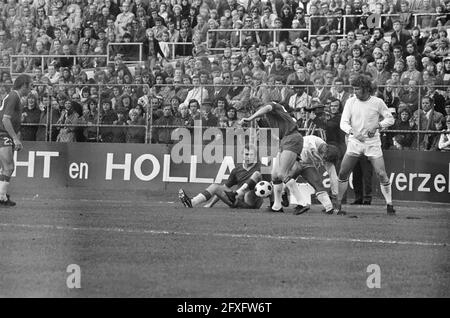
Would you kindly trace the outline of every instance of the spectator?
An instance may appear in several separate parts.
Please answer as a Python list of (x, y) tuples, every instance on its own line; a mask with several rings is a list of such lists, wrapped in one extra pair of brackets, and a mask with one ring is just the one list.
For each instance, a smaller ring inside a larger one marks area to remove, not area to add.
[(393, 27), (394, 31), (391, 35), (391, 44), (392, 46), (399, 45), (402, 47), (403, 51), (405, 51), (407, 41), (411, 39), (411, 36), (409, 32), (403, 29), (402, 24), (400, 20), (397, 20), (393, 22)]
[(187, 127), (193, 127), (194, 125), (194, 121), (190, 113), (189, 109), (187, 105), (180, 105), (179, 108), (180, 117), (179, 118), (180, 122), (180, 126)]
[(171, 109), (170, 105), (166, 105), (163, 109), (163, 116), (153, 122), (152, 137), (152, 143), (163, 143), (168, 144), (173, 143), (171, 138), (171, 134), (175, 127), (181, 125), (181, 121), (174, 116)]
[(447, 116), (446, 119), (446, 130), (442, 130), (442, 131), (439, 137), (438, 148), (441, 151), (446, 151), (446, 152), (450, 151), (450, 116)]
[(212, 113), (212, 109), (213, 105), (209, 100), (205, 100), (202, 104), (203, 111), (202, 122), (202, 126), (207, 127), (217, 127), (219, 126), (219, 122), (217, 117)]
[(324, 87), (324, 81), (323, 77), (319, 76), (318, 76), (313, 79), (314, 83), (315, 89), (313, 93), (312, 92), (312, 97), (315, 98), (319, 99), (320, 102), (323, 106), (327, 100), (331, 97), (330, 87)]
[(294, 95), (292, 95), (289, 99), (288, 104), (289, 108), (293, 111), (295, 119), (300, 119), (300, 114), (301, 110), (309, 106), (309, 105), (311, 101), (312, 97), (307, 94), (306, 87), (302, 86), (302, 82), (298, 80), (294, 81), (290, 83), (294, 86), (293, 91), (294, 89)]
[(61, 112), (60, 118), (58, 120), (56, 124), (60, 127), (59, 133), (56, 140), (58, 142), (77, 142), (77, 133), (78, 127), (76, 125), (82, 124), (83, 122), (80, 112), (81, 105), (75, 102), (68, 100), (64, 100), (64, 108)]
[[(432, 99), (427, 96), (423, 96), (421, 102), (421, 109), (416, 110), (414, 113), (414, 118), (416, 123), (420, 130), (435, 130), (435, 123), (442, 120), (443, 114), (438, 112), (434, 110), (434, 105)], [(419, 140), (420, 146), (419, 150), (421, 149), (425, 150), (429, 150), (431, 146), (432, 136), (431, 134), (420, 134)]]
[(27, 141), (36, 141), (36, 135), (39, 125), (41, 113), (40, 109), (38, 107), (38, 98), (31, 92), (26, 99), (26, 106), (23, 110), (22, 115), (22, 124), (26, 124), (21, 127), (21, 134), (22, 140)]
[(226, 114), (227, 122), (227, 127), (239, 127), (238, 121), (239, 123), (239, 121), (237, 117), (237, 112), (235, 108), (231, 107), (230, 106), (227, 110)]
[(335, 146), (339, 149), (340, 153), (339, 158), (342, 158), (346, 150), (346, 145), (345, 134), (340, 128), (340, 124), (342, 109), (342, 104), (339, 100), (335, 98), (330, 98), (330, 108), (329, 117), (326, 123), (325, 130), (327, 143)]
[[(112, 103), (110, 99), (106, 99), (102, 101), (102, 111), (100, 115), (100, 125), (112, 125), (119, 120), (116, 111), (112, 107)], [(103, 142), (107, 142), (109, 143), (114, 141), (114, 127), (101, 127), (99, 131), (100, 135), (100, 140)]]
[(145, 126), (145, 122), (144, 118), (139, 115), (139, 111), (134, 108), (129, 110), (129, 120), (127, 120), (126, 139), (125, 137), (126, 143), (145, 143), (146, 132), (144, 131), (146, 130)]
[[(394, 125), (389, 129), (394, 130), (409, 130), (412, 132), (417, 131), (417, 126), (411, 115), (409, 108), (404, 106), (404, 107), (399, 108), (398, 113), (398, 117), (395, 121)], [(403, 132), (399, 133), (391, 133), (387, 135), (391, 138), (398, 136), (402, 137), (401, 141), (402, 145), (405, 149), (409, 148), (413, 148), (415, 146), (413, 143), (415, 139), (415, 133), (408, 133)]]
[(192, 77), (192, 81), (193, 89), (189, 90), (186, 98), (183, 103), (184, 104), (188, 104), (190, 100), (195, 99), (202, 105), (203, 101), (209, 98), (207, 89), (205, 88), (200, 86), (200, 80), (199, 76), (194, 76)]
[[(202, 120), (202, 115), (200, 111), (200, 106), (199, 102), (195, 99), (191, 99), (188, 104), (189, 111), (191, 116), (192, 120), (197, 121)], [(180, 107), (184, 105), (186, 104), (180, 104)], [(195, 124), (197, 124), (196, 122)]]

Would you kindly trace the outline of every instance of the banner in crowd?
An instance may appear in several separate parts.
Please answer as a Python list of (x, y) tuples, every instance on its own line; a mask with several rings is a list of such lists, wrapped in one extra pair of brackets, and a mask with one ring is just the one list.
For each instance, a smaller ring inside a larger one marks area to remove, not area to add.
[[(127, 191), (139, 190), (158, 191), (175, 191), (180, 187), (188, 187), (191, 192), (202, 190), (208, 183), (220, 183), (227, 179), (235, 164), (232, 156), (227, 156), (225, 151), (222, 161), (210, 163), (201, 160), (195, 152), (190, 155), (190, 163), (175, 163), (172, 158), (171, 147), (164, 145), (136, 144), (69, 143), (24, 142), (24, 150), (15, 154), (16, 170), (14, 174), (13, 191), (32, 188), (34, 192), (47, 191), (63, 187), (72, 188), (113, 189)], [(408, 151), (385, 151), (385, 158), (388, 175), (392, 183), (394, 200), (412, 200), (450, 203), (450, 158), (449, 153)], [(264, 173), (270, 173), (271, 158), (263, 156)], [(375, 176), (374, 185), (375, 195), (380, 196), (379, 184)], [(324, 186), (329, 187), (329, 180), (327, 174), (323, 173)]]

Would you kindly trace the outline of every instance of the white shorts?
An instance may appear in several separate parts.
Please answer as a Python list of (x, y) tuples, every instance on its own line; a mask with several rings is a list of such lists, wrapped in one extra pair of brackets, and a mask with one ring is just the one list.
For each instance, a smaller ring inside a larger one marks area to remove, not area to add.
[(348, 140), (346, 153), (353, 156), (358, 156), (364, 155), (369, 158), (379, 158), (383, 156), (382, 148), (381, 147), (381, 143), (363, 143), (353, 139), (349, 138)]

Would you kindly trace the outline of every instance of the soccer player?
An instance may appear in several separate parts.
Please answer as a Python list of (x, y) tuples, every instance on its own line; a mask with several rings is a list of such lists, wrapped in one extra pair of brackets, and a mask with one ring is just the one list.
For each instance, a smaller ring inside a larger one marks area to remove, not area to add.
[[(180, 189), (178, 194), (181, 201), (185, 207), (191, 208), (199, 205), (212, 199), (208, 206), (212, 208), (219, 199), (229, 206), (235, 208), (259, 209), (264, 200), (256, 195), (254, 189), (256, 184), (263, 179), (260, 172), (261, 164), (257, 159), (257, 153), (255, 148), (247, 146), (244, 148), (243, 159), (244, 159), (243, 163), (232, 170), (228, 179), (225, 185), (216, 184), (212, 184), (203, 191), (191, 199), (185, 192), (183, 189)], [(231, 192), (233, 186), (237, 186), (237, 196), (231, 201), (225, 192)]]
[(0, 161), (2, 169), (0, 173), (0, 206), (10, 207), (16, 205), (16, 203), (12, 201), (7, 193), (12, 174), (15, 168), (14, 163), (14, 150), (19, 151), (23, 148), (20, 138), (21, 117), (22, 111), (21, 97), (29, 95), (31, 81), (31, 77), (27, 75), (19, 75), (16, 79), (13, 85), (13, 89), (2, 101), (0, 107)]
[(354, 96), (348, 99), (344, 107), (340, 123), (340, 127), (348, 136), (347, 150), (342, 161), (338, 177), (339, 179), (338, 193), (335, 210), (338, 215), (345, 215), (341, 205), (342, 199), (348, 187), (348, 178), (354, 166), (361, 155), (365, 155), (371, 163), (380, 181), (381, 191), (385, 199), (387, 206), (387, 215), (395, 215), (395, 210), (392, 203), (392, 195), (391, 184), (387, 175), (382, 150), (379, 129), (386, 128), (394, 124), (394, 119), (390, 111), (382, 99), (371, 95), (373, 89), (371, 81), (369, 78), (363, 75), (359, 75), (351, 80), (351, 84), (354, 90)]
[[(338, 180), (335, 165), (339, 157), (339, 153), (337, 147), (327, 144), (322, 138), (312, 135), (303, 137), (304, 144), (299, 160), (294, 165), (289, 174), (290, 178), (286, 185), (289, 190), (290, 194), (294, 196), (300, 203), (302, 195), (295, 181), (300, 175), (315, 189), (317, 198), (324, 208), (326, 214), (332, 214), (334, 210), (332, 202), (326, 190), (323, 185), (321, 176), (318, 169), (323, 165), (330, 176), (332, 194), (336, 197), (338, 190)], [(294, 214), (298, 215), (304, 213), (309, 210), (309, 206), (298, 205), (295, 209)]]
[(274, 202), (271, 208), (272, 212), (283, 212), (282, 203), (282, 198), (283, 184), (290, 180), (288, 174), (301, 153), (303, 146), (303, 136), (298, 132), (296, 120), (288, 114), (285, 108), (281, 105), (275, 102), (270, 102), (267, 104), (262, 103), (260, 99), (251, 97), (248, 103), (253, 110), (259, 108), (254, 114), (249, 117), (240, 119), (240, 125), (253, 121), (258, 118), (264, 117), (266, 125), (271, 128), (275, 128), (279, 129), (280, 148), (273, 166), (272, 173), (272, 177)]

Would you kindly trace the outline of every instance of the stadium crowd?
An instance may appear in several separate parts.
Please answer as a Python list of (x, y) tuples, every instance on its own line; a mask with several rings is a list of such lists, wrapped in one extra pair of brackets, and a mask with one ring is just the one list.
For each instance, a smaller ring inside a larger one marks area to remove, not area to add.
[[(191, 127), (201, 122), (202, 126), (237, 127), (238, 120), (248, 115), (247, 101), (252, 97), (260, 98), (263, 102), (275, 101), (283, 105), (297, 120), (299, 127), (310, 133), (322, 131), (328, 142), (345, 150), (345, 137), (339, 126), (341, 112), (346, 100), (351, 96), (350, 77), (362, 73), (372, 78), (375, 94), (384, 99), (397, 121), (383, 136), (383, 148), (388, 149), (414, 149), (450, 152), (450, 43), (447, 31), (450, 26), (450, 0), (151, 0), (0, 0), (0, 96), (3, 100), (10, 89), (13, 77), (19, 73), (31, 73), (34, 81), (33, 90), (24, 102), (22, 140), (50, 140), (63, 142), (86, 141), (98, 142), (169, 143), (171, 131), (176, 127)], [(442, 133), (407, 133), (419, 130)]]

